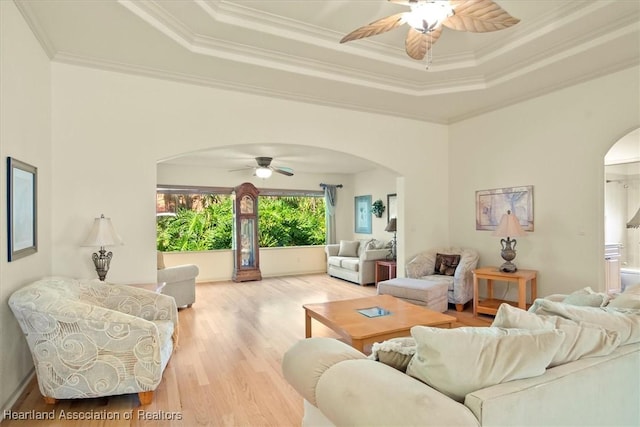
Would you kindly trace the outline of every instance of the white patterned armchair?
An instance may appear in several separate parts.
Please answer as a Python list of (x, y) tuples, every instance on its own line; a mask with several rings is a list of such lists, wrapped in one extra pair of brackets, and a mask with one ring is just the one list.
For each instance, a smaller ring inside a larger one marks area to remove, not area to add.
[(177, 342), (178, 322), (176, 303), (172, 297), (139, 288), (90, 280), (85, 281), (58, 277), (52, 277), (37, 281), (14, 292), (9, 299), (9, 304), (25, 336), (32, 355), (40, 391), (47, 403), (55, 403), (57, 399), (89, 398), (122, 394), (137, 393), (142, 405), (151, 403), (154, 391), (161, 381), (163, 372)]
[[(479, 256), (475, 250), (469, 248), (453, 247), (442, 247), (429, 250), (419, 254), (406, 264), (405, 270), (406, 277), (442, 281), (448, 282), (448, 302), (456, 305), (456, 310), (461, 312), (464, 308), (464, 304), (473, 299), (473, 279), (472, 270), (477, 267)], [(453, 276), (449, 276), (435, 273), (436, 254), (455, 255), (460, 255), (460, 259), (458, 264), (455, 268)]]

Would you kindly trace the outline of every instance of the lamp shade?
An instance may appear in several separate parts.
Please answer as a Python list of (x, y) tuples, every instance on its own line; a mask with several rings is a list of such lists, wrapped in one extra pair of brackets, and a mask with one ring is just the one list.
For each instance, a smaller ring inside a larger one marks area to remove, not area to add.
[(525, 236), (526, 232), (522, 228), (517, 217), (510, 210), (505, 214), (503, 215), (500, 222), (498, 226), (492, 235), (499, 237), (514, 237)]
[(396, 232), (397, 230), (397, 219), (394, 217), (393, 219), (392, 217), (385, 228), (385, 231), (390, 232)]
[(637, 212), (635, 214), (632, 219), (630, 219), (628, 223), (626, 225), (627, 228), (639, 228), (640, 226), (640, 207)]
[(120, 245), (124, 243), (121, 238), (117, 233), (114, 228), (110, 218), (106, 218), (102, 214), (100, 218), (95, 218), (93, 225), (89, 233), (82, 246), (100, 247)]

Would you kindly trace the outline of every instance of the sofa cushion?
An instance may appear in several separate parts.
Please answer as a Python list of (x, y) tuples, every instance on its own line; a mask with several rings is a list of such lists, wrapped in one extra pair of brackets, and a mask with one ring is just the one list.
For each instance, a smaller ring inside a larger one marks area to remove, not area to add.
[(433, 274), (435, 275), (430, 275), (419, 277), (419, 279), (424, 280), (435, 282), (441, 282), (446, 283), (448, 287), (448, 291), (453, 291), (454, 285), (454, 278), (451, 276), (437, 275)]
[(355, 271), (359, 271), (359, 259), (357, 258), (342, 258), (341, 263), (341, 267), (345, 269)]
[(607, 356), (620, 345), (620, 335), (614, 331), (609, 331), (598, 325), (566, 319), (556, 316), (539, 315), (525, 311), (507, 304), (502, 304), (498, 310), (492, 326), (506, 328), (514, 328), (535, 330), (542, 329), (557, 329), (565, 332), (565, 339), (550, 363), (551, 367), (561, 365), (585, 357)]
[(360, 242), (358, 241), (351, 241), (341, 240), (339, 249), (338, 256), (345, 257), (358, 257), (358, 249)]
[(490, 327), (465, 327), (453, 329), (444, 329), (422, 326), (414, 326), (410, 331), (417, 343), (417, 351), (408, 366), (407, 373), (457, 401), (462, 402), (468, 393), (503, 382), (542, 375), (560, 346), (564, 338), (564, 333), (557, 330), (537, 330), (509, 329)]
[(336, 256), (332, 256), (328, 258), (328, 265), (332, 266), (339, 267), (341, 266), (341, 262), (345, 258)]
[(633, 343), (640, 342), (640, 310), (629, 309), (610, 307), (587, 307), (577, 306), (551, 301), (544, 299), (536, 299), (533, 304), (529, 309), (530, 312), (542, 315), (547, 315), (558, 316), (568, 319), (596, 324), (608, 330), (617, 331), (621, 340), (620, 345), (624, 345)]
[(410, 337), (401, 337), (397, 338), (393, 338), (382, 342), (381, 343), (377, 342), (372, 345), (372, 352), (369, 358), (388, 365), (403, 372), (405, 372), (410, 361), (416, 351), (417, 346), (414, 338)]
[(445, 254), (437, 253), (436, 255), (434, 269), (434, 274), (438, 275), (453, 276), (458, 265), (460, 261), (460, 255), (456, 254)]

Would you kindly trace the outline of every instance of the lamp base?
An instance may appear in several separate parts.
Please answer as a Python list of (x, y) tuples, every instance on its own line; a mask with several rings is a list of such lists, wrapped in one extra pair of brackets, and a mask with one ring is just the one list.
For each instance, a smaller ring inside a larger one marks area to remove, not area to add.
[(499, 271), (507, 273), (513, 273), (517, 271), (517, 269), (516, 265), (509, 261), (508, 261), (504, 263), (499, 267)]
[(93, 253), (92, 258), (100, 281), (104, 281), (110, 266), (110, 262), (113, 255), (111, 251), (107, 253), (104, 247), (100, 247), (99, 253)]
[(515, 247), (517, 243), (515, 239), (510, 239), (508, 236), (507, 239), (501, 239), (502, 250), (501, 251), (501, 257), (506, 261), (499, 268), (500, 272), (512, 273), (518, 270), (517, 269), (516, 265), (511, 262), (516, 256)]

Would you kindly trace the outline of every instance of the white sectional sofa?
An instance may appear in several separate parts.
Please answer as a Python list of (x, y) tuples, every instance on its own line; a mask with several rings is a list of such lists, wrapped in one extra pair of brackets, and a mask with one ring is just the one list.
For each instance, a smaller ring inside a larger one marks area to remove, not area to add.
[[(512, 320), (503, 318), (498, 322), (540, 322), (544, 329), (510, 328), (499, 327), (443, 329), (415, 327), (416, 350), (409, 360), (406, 374), (399, 367), (373, 360), (342, 342), (328, 338), (312, 338), (298, 342), (284, 355), (283, 375), (304, 398), (303, 426), (583, 426), (640, 426), (640, 310), (619, 308), (579, 307), (547, 300), (528, 312), (514, 308)], [(494, 336), (528, 340), (542, 338), (547, 342), (526, 343), (521, 350), (511, 342), (481, 350), (465, 348), (477, 339)], [(504, 379), (474, 389), (476, 377), (486, 375), (502, 375)], [(611, 316), (597, 332), (591, 331), (577, 339), (576, 331), (599, 327), (594, 321), (599, 316)], [(429, 365), (425, 377), (417, 378), (421, 363)], [(463, 339), (455, 339), (458, 334), (469, 334)], [(466, 357), (473, 359), (471, 363), (460, 362)], [(563, 363), (568, 356), (578, 359)], [(500, 352), (507, 357), (499, 362)], [(578, 319), (584, 313), (586, 321)]]
[(373, 284), (375, 280), (375, 261), (386, 259), (390, 254), (390, 248), (386, 248), (386, 243), (373, 239), (368, 240), (357, 240), (351, 241), (343, 240), (338, 244), (330, 244), (325, 246), (325, 250), (327, 257), (327, 273), (331, 276), (346, 280), (361, 285)]

